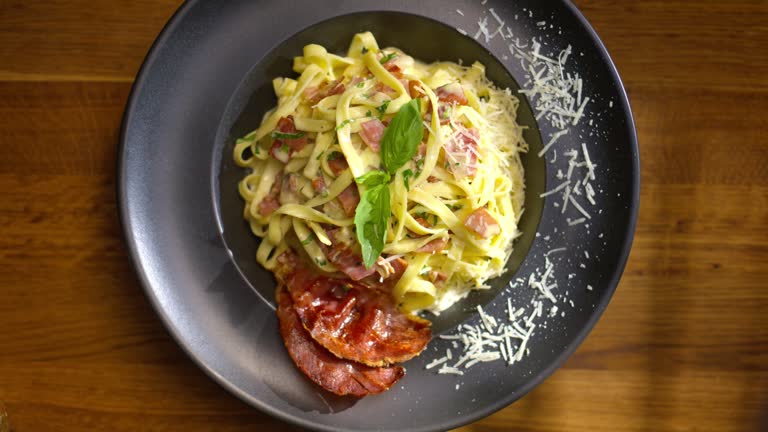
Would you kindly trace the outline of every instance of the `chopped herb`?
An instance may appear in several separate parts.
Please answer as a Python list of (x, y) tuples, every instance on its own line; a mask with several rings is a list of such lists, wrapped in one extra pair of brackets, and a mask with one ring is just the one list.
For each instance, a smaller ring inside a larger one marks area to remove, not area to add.
[(253, 152), (255, 155), (259, 155), (260, 153), (260, 147), (257, 145), (253, 147)]
[(361, 51), (362, 54), (366, 54), (369, 50), (365, 47), (363, 47)]
[(361, 82), (357, 84), (356, 87), (358, 88), (362, 88), (364, 86), (364, 82)]
[(369, 109), (366, 113), (366, 117), (372, 117), (372, 113)]
[(407, 169), (403, 171), (403, 177), (405, 186), (407, 191), (410, 191), (410, 187), (409, 182), (410, 178), (412, 178), (414, 173), (411, 169)]
[(336, 126), (335, 130), (337, 131), (354, 121), (354, 119), (346, 119)]
[(321, 193), (321, 197), (325, 198), (326, 197), (330, 194), (329, 193), (327, 190), (323, 190)]
[(438, 217), (437, 215), (433, 215), (433, 221), (432, 225), (435, 226), (437, 226), (438, 221)]
[(277, 131), (273, 131), (271, 135), (272, 139), (288, 139), (286, 140), (298, 139), (303, 137), (307, 134), (305, 132), (301, 131), (293, 133), (286, 133)]
[(378, 107), (376, 109), (379, 113), (379, 119), (382, 119), (386, 112), (391, 101), (387, 100), (388, 101), (385, 101)]
[(423, 169), (424, 162), (424, 158), (420, 158), (415, 162), (417, 170), (417, 177)]
[(324, 259), (322, 259), (317, 257), (316, 256), (315, 261), (319, 266), (325, 266), (327, 265), (327, 261)]
[(397, 57), (397, 53), (393, 53), (395, 52), (388, 54), (380, 60), (380, 64), (385, 64), (390, 61)]
[(283, 143), (280, 147), (280, 151), (285, 153), (289, 153), (290, 152), (290, 148), (287, 144)]
[(307, 245), (311, 243), (313, 238), (313, 235), (311, 234), (309, 235), (308, 235), (306, 239), (301, 242), (303, 246), (304, 245)]
[(333, 151), (327, 158), (328, 162), (341, 158), (339, 157), (343, 157), (343, 153), (342, 153), (338, 151)]
[(316, 158), (316, 160), (320, 160), (323, 155), (325, 151), (321, 151)]

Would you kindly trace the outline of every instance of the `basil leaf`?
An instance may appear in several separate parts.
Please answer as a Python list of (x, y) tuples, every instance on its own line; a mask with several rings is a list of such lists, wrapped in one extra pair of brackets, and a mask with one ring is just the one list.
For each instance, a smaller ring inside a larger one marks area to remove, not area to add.
[(277, 131), (273, 131), (271, 135), (272, 139), (297, 139), (301, 138), (307, 134), (305, 132), (287, 133)]
[(356, 228), (356, 236), (361, 247), (363, 260), (366, 268), (371, 268), (379, 257), (385, 245), (387, 228), (390, 215), (390, 193), (388, 184), (380, 184), (365, 190), (357, 207), (354, 220)]
[(355, 179), (358, 184), (363, 185), (370, 188), (384, 184), (387, 184), (390, 180), (390, 175), (384, 171), (375, 170), (367, 173)]
[(392, 175), (401, 167), (414, 156), (423, 137), (423, 126), (418, 99), (414, 99), (402, 106), (385, 131), (381, 141), (381, 154), (382, 162), (387, 171)]

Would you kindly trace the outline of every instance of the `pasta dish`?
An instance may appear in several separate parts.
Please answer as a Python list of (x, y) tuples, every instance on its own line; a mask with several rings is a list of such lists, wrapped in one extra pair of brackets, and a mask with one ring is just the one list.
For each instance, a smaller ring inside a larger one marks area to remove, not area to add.
[(405, 371), (396, 364), (418, 355), (431, 338), (428, 322), (413, 313), (426, 310), (439, 314), (473, 290), (487, 288), (487, 281), (502, 274), (519, 231), (517, 225), (523, 209), (524, 175), (519, 154), (528, 150), (516, 118), (518, 101), (508, 89), (498, 89), (486, 78), (484, 65), (477, 63), (467, 66), (449, 62), (422, 63), (396, 48), (380, 48), (371, 32), (355, 34), (346, 56), (330, 53), (322, 46), (310, 44), (292, 64), (298, 78), (278, 77), (272, 81), (278, 105), (265, 114), (259, 127), (235, 143), (234, 160), (249, 171), (238, 186), (245, 203), (244, 216), (254, 234), (262, 239), (255, 258), (278, 278), (277, 304), (283, 338), (294, 362), (314, 381), (334, 393), (363, 396), (388, 389)]

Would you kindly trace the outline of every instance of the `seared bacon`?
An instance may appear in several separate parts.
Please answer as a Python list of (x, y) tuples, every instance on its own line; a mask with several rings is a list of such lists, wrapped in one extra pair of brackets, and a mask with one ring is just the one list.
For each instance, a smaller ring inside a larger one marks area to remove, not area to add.
[(458, 83), (450, 83), (440, 87), (436, 89), (436, 94), (439, 100), (450, 104), (455, 103), (459, 105), (467, 105), (468, 101), (464, 93), (462, 86)]
[(407, 87), (409, 91), (410, 96), (415, 99), (419, 97), (426, 96), (426, 92), (425, 94), (422, 90), (421, 91), (422, 85), (419, 81), (415, 80), (409, 80), (408, 83)]
[(496, 220), (486, 209), (481, 207), (472, 212), (467, 218), (464, 223), (467, 228), (484, 238), (489, 238), (501, 233), (501, 228), (499, 224)]
[(377, 394), (387, 390), (403, 376), (405, 372), (403, 368), (398, 366), (375, 368), (351, 361), (338, 358), (313, 340), (304, 327), (294, 308), (291, 297), (281, 285), (276, 292), (276, 298), (278, 306), (277, 312), (280, 323), (280, 331), (285, 345), (291, 358), (301, 371), (313, 381), (325, 389), (338, 395), (350, 395), (358, 397), (363, 397), (372, 394)]
[(360, 138), (375, 152), (379, 152), (380, 148), (380, 142), (384, 134), (385, 128), (384, 124), (378, 119), (372, 119), (361, 124)]
[(391, 296), (348, 279), (339, 279), (320, 274), (301, 264), (298, 258), (289, 251), (279, 257), (276, 275), (286, 286), (294, 303), (294, 308), (304, 326), (315, 341), (339, 357), (377, 367), (408, 360), (416, 356), (425, 348), (431, 337), (430, 322), (413, 315), (407, 315), (399, 311)]

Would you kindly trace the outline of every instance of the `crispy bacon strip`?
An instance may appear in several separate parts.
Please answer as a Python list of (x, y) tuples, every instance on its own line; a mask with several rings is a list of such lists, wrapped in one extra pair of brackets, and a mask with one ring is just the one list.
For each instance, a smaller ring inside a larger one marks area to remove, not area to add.
[(276, 275), (286, 286), (294, 302), (294, 307), (304, 326), (315, 341), (339, 357), (373, 366), (383, 366), (408, 360), (416, 356), (425, 348), (431, 337), (430, 322), (413, 315), (407, 315), (399, 311), (391, 296), (348, 279), (335, 278), (319, 274), (302, 265), (294, 254), (287, 252), (279, 257)]
[(294, 309), (291, 297), (281, 285), (276, 292), (278, 307), (277, 312), (280, 323), (280, 331), (289, 354), (299, 369), (313, 381), (325, 389), (338, 395), (350, 395), (362, 397), (372, 394), (377, 394), (387, 390), (403, 376), (405, 372), (403, 368), (399, 366), (380, 368), (374, 368), (358, 363), (338, 358), (314, 341), (303, 327), (298, 315)]

